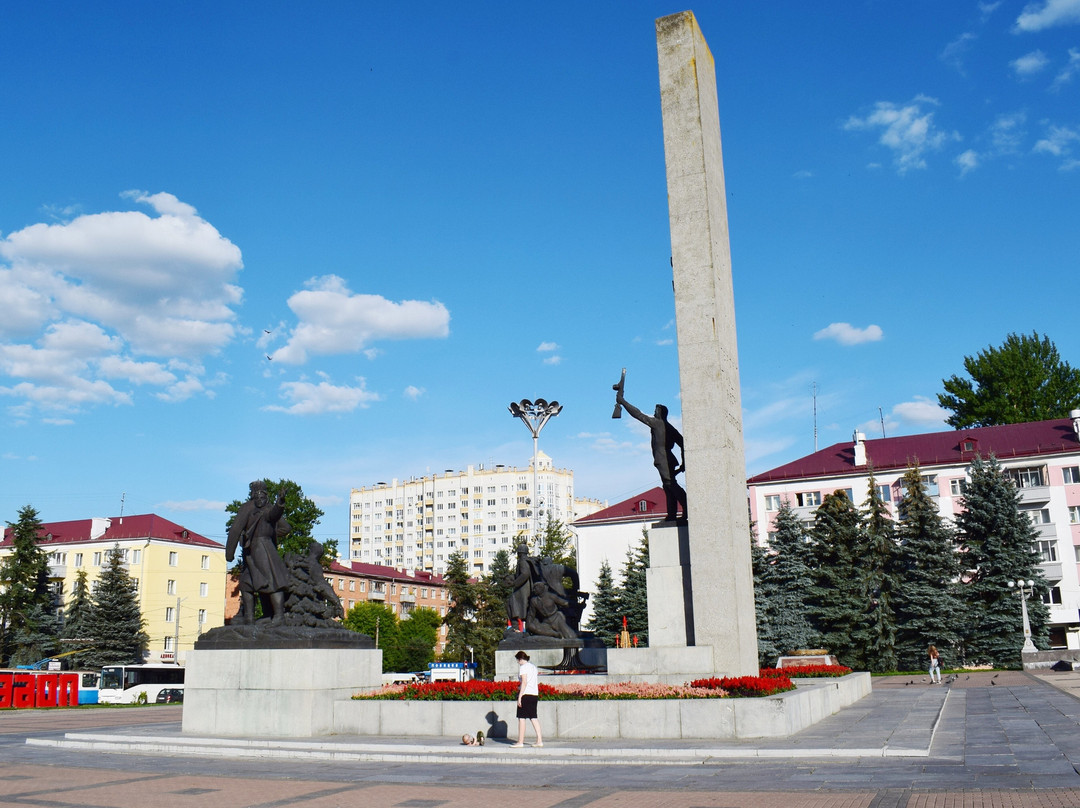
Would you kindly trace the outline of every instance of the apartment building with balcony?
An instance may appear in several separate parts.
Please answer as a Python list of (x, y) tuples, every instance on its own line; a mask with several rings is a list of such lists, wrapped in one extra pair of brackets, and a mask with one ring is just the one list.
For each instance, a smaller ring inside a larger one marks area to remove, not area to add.
[[(49, 554), (51, 584), (57, 609), (60, 614), (70, 601), (78, 571), (84, 569), (92, 592), (95, 588), (109, 550), (118, 545), (127, 569), (136, 584), (139, 605), (149, 637), (148, 662), (172, 661), (181, 662), (202, 632), (224, 624), (226, 564), (224, 546), (155, 514), (144, 514), (110, 518), (92, 518), (43, 524), (38, 545)], [(12, 552), (11, 529), (5, 529), (0, 548), (0, 558)]]
[(536, 474), (537, 490), (533, 491), (533, 464), (523, 467), (471, 465), (461, 472), (453, 470), (353, 489), (350, 496), (349, 561), (444, 575), (450, 555), (461, 551), (468, 560), (470, 574), (478, 576), (487, 572), (498, 550), (505, 550), (513, 557), (520, 536), (532, 537), (537, 516), (542, 527), (550, 517), (569, 526), (576, 517), (603, 507), (598, 501), (575, 498), (573, 470), (555, 468), (549, 455), (539, 452)]
[(1042, 597), (1049, 607), (1051, 647), (1080, 649), (1080, 439), (1080, 412), (1079, 417), (869, 440), (856, 432), (852, 441), (838, 443), (748, 479), (750, 514), (761, 540), (766, 538), (781, 502), (787, 500), (804, 523), (811, 526), (815, 511), (825, 495), (843, 488), (858, 507), (866, 504), (870, 473), (895, 519), (904, 490), (901, 479), (911, 464), (917, 462), (930, 495), (936, 498), (941, 516), (952, 519), (963, 510), (968, 467), (973, 457), (994, 455), (1007, 475), (1015, 482), (1020, 496), (1020, 506), (1038, 530), (1034, 549), (1042, 556), (1041, 570), (1050, 588)]

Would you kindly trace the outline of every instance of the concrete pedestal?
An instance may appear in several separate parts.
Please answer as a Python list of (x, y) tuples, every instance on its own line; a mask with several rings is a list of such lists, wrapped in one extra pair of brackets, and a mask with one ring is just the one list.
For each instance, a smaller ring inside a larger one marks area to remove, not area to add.
[(187, 734), (230, 736), (315, 737), (333, 733), (333, 703), (349, 699), (354, 693), (381, 687), (382, 651), (369, 649), (332, 648), (328, 649), (258, 649), (194, 650), (188, 654), (185, 677), (185, 699), (182, 730)]
[(646, 573), (648, 600), (648, 619), (649, 645), (653, 648), (666, 648), (685, 647), (693, 644), (692, 627), (694, 626), (688, 527), (670, 522), (659, 522), (649, 528), (649, 567)]

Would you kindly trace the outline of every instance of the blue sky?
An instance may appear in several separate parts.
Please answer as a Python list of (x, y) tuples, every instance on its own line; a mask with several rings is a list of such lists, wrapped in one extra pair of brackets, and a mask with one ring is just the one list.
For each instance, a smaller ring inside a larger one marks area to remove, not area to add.
[[(506, 409), (512, 399), (544, 397), (565, 405), (541, 436), (541, 449), (576, 473), (577, 494), (616, 501), (656, 484), (645, 436), (632, 419), (611, 420), (612, 385), (625, 365), (627, 399), (644, 407), (663, 401), (678, 415), (678, 384), (654, 19), (684, 9), (651, 2), (544, 3), (116, 3), (15, 3), (0, 24), (0, 510), (8, 522), (29, 502), (47, 521), (119, 514), (155, 511), (210, 537), (224, 536), (223, 506), (257, 477), (292, 477), (326, 510), (319, 535), (345, 538), (349, 488), (479, 463), (528, 464), (532, 439)], [(707, 3), (694, 10), (716, 60), (729, 208), (748, 472), (762, 471), (814, 450), (812, 385), (816, 385), (819, 446), (850, 438), (853, 429), (900, 434), (945, 428), (935, 395), (964, 358), (1016, 331), (1047, 333), (1071, 363), (1080, 364), (1074, 288), (1080, 243), (1080, 2), (824, 2)]]

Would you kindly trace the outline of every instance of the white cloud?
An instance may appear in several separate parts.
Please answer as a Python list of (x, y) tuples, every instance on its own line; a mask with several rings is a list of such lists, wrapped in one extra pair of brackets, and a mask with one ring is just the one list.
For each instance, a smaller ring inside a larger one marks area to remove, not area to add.
[(902, 106), (889, 102), (876, 102), (873, 111), (864, 117), (851, 116), (843, 127), (848, 130), (861, 130), (880, 131), (879, 143), (892, 151), (894, 156), (894, 164), (900, 174), (915, 168), (926, 168), (926, 154), (940, 149), (948, 140), (960, 140), (956, 132), (948, 133), (935, 127), (933, 120), (934, 112), (925, 110), (927, 106), (938, 106), (938, 101), (924, 96), (918, 96), (910, 102)]
[(359, 386), (337, 386), (325, 381), (315, 384), (305, 381), (287, 382), (280, 385), (281, 397), (293, 403), (288, 406), (270, 405), (262, 409), (297, 415), (318, 415), (316, 414), (351, 412), (358, 408), (367, 408), (371, 402), (380, 400), (379, 394), (366, 391), (364, 380), (358, 378)]
[(925, 397), (915, 395), (914, 400), (897, 404), (892, 408), (892, 415), (908, 423), (927, 425), (943, 426), (950, 413), (936, 403)]
[(1014, 154), (1020, 151), (1023, 141), (1027, 134), (1025, 127), (1027, 117), (1024, 111), (999, 115), (991, 126), (989, 132), (991, 142), (995, 155)]
[(414, 401), (419, 399), (426, 391), (424, 388), (410, 385), (404, 389), (404, 396)]
[(1030, 3), (1025, 7), (1015, 22), (1014, 32), (1035, 32), (1058, 26), (1080, 23), (1080, 0), (1043, 0), (1043, 2)]
[(978, 154), (973, 150), (970, 149), (955, 157), (954, 162), (960, 169), (962, 176), (978, 167)]
[(670, 338), (661, 339), (656, 341), (656, 346), (669, 346), (674, 344), (674, 340)]
[(543, 359), (543, 364), (548, 365), (557, 365), (561, 363), (564, 359), (559, 355), (553, 355)]
[(545, 341), (540, 344), (537, 348), (537, 352), (548, 352), (557, 351), (560, 347), (557, 343)]
[(1080, 166), (1080, 161), (1072, 156), (1073, 144), (1080, 142), (1080, 130), (1054, 125), (1047, 125), (1047, 137), (1037, 141), (1032, 151), (1036, 153), (1043, 153), (1063, 159), (1058, 169), (1064, 171), (1072, 170)]
[(792, 175), (794, 179), (804, 180), (813, 178), (814, 176), (813, 172), (809, 170), (803, 170), (797, 171)]
[(605, 454), (612, 454), (626, 452), (639, 452), (649, 448), (649, 444), (638, 441), (618, 441), (608, 432), (597, 433), (581, 432), (575, 436), (578, 440), (590, 441), (590, 450)]
[(884, 331), (878, 326), (873, 324), (861, 329), (844, 322), (835, 322), (813, 334), (815, 340), (832, 339), (843, 345), (853, 345), (882, 340)]
[(1010, 64), (1018, 78), (1028, 78), (1040, 72), (1046, 68), (1050, 61), (1041, 50), (1035, 50), (1010, 62)]
[(940, 55), (941, 60), (955, 69), (962, 74), (964, 73), (964, 67), (963, 60), (970, 48), (972, 43), (977, 39), (977, 35), (969, 32), (965, 32), (948, 44), (945, 47)]
[(1058, 91), (1065, 85), (1071, 82), (1073, 78), (1080, 70), (1080, 49), (1070, 48), (1068, 52), (1068, 61), (1055, 78), (1050, 88), (1053, 91)]
[(227, 503), (223, 501), (216, 501), (204, 499), (193, 499), (195, 500), (171, 501), (166, 501), (157, 503), (151, 507), (156, 510), (166, 510), (186, 512), (202, 511), (221, 512), (226, 511)]
[(333, 274), (312, 279), (306, 284), (308, 288), (291, 296), (287, 302), (299, 320), (286, 345), (272, 354), (273, 360), (291, 364), (303, 364), (312, 355), (330, 355), (360, 352), (373, 341), (387, 339), (445, 338), (449, 333), (449, 312), (442, 303), (411, 300), (394, 302), (377, 295), (352, 293), (343, 279)]
[[(197, 214), (195, 208), (167, 193), (126, 192), (124, 196), (152, 209), (154, 217), (140, 211), (117, 211), (79, 215), (69, 221), (33, 224), (0, 239), (0, 341), (0, 373), (17, 382), (2, 389), (6, 395), (22, 397), (24, 404), (44, 408), (74, 409), (94, 403), (131, 403), (130, 394), (115, 389), (107, 380), (170, 388), (163, 397), (175, 400), (184, 396), (166, 363), (136, 359), (131, 354), (167, 359), (195, 359), (218, 352), (237, 335), (234, 307), (241, 302), (242, 290), (232, 282), (242, 267), (240, 250)], [(190, 391), (200, 387), (196, 381), (180, 383)], [(47, 396), (59, 393), (53, 405), (45, 404)], [(191, 373), (202, 374), (202, 366), (196, 362)]]

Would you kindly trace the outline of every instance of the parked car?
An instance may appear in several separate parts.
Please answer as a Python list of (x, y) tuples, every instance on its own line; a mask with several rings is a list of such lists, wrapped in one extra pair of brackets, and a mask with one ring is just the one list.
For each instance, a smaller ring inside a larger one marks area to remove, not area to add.
[(167, 688), (160, 691), (156, 699), (156, 703), (181, 703), (184, 699), (184, 688)]

